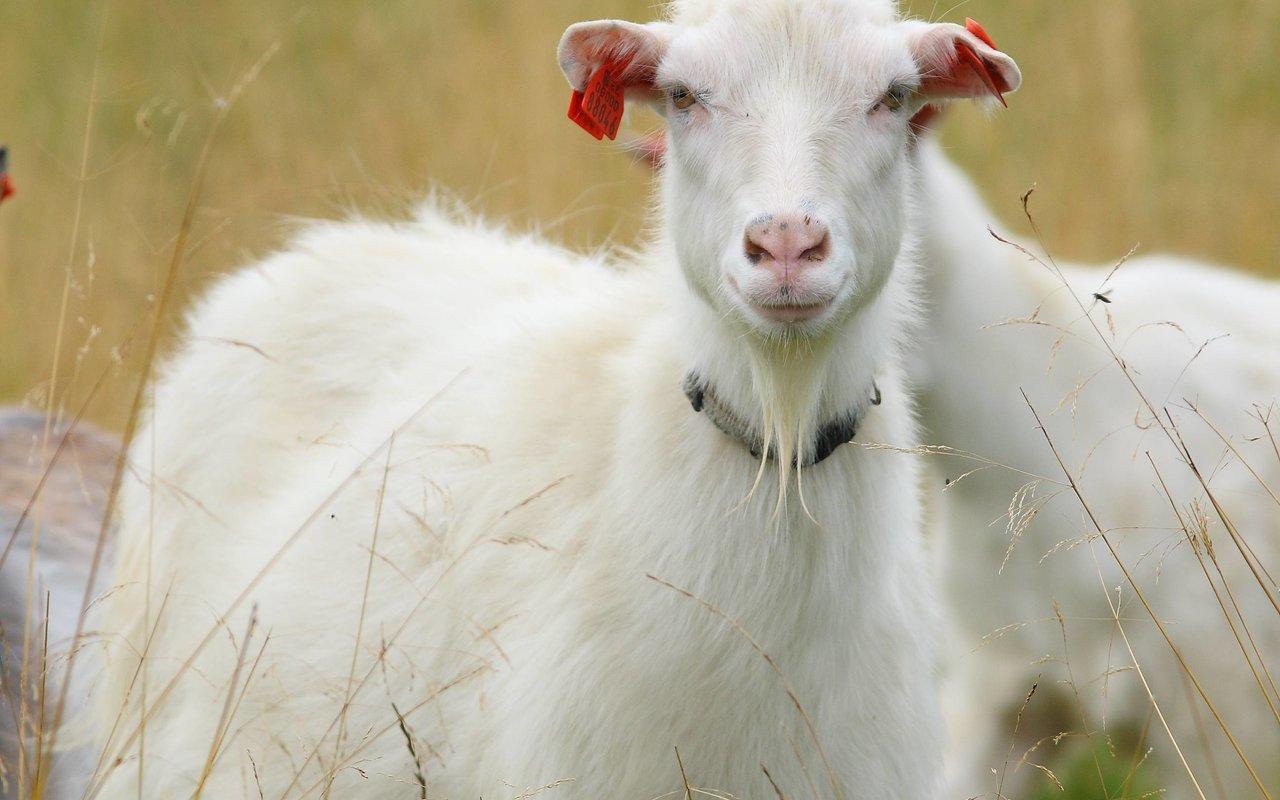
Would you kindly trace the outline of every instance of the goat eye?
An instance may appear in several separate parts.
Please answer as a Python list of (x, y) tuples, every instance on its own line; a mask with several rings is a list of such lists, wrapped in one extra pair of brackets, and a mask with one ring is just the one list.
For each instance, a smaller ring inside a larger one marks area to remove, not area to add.
[(905, 106), (907, 98), (907, 90), (902, 87), (894, 87), (883, 95), (872, 110), (873, 112), (883, 108), (887, 109), (892, 112), (897, 112)]
[(693, 92), (683, 85), (678, 85), (669, 90), (669, 94), (672, 104), (678, 109), (685, 110), (693, 106), (697, 101), (696, 97)]

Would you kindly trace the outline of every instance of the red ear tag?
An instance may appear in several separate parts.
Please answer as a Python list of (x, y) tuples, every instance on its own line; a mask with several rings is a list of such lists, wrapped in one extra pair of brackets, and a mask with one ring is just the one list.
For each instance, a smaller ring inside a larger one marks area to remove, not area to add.
[(998, 98), (1002, 105), (1008, 108), (1008, 104), (986, 64), (969, 46), (963, 43), (957, 43), (957, 55), (970, 66), (972, 70), (982, 81), (991, 93)]
[(16, 189), (12, 180), (7, 173), (8, 152), (7, 147), (0, 146), (0, 201), (4, 200), (16, 193)]
[(999, 48), (980, 23), (971, 18), (966, 18), (966, 30), (992, 48), (998, 50)]
[(593, 119), (588, 116), (583, 109), (584, 94), (580, 91), (574, 90), (572, 95), (568, 113), (569, 118), (597, 139), (603, 139), (603, 132)]
[[(987, 87), (991, 94), (997, 97), (1003, 106), (1009, 107), (1003, 93), (983, 59), (970, 47), (963, 43), (957, 43), (957, 53), (963, 61), (967, 62), (973, 71)], [(981, 24), (971, 18), (966, 18), (966, 30), (994, 50), (999, 49), (991, 37), (986, 31)]]
[(631, 62), (631, 56), (623, 60), (609, 60), (596, 70), (583, 91), (574, 91), (567, 116), (598, 140), (607, 136), (610, 140), (616, 139), (624, 110), (626, 84), (622, 78)]

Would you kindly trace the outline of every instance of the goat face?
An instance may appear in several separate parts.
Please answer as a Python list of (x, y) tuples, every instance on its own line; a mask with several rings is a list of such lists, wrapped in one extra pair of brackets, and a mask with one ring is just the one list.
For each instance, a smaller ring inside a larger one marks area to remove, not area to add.
[(617, 93), (653, 103), (666, 118), (670, 137), (662, 185), (666, 223), (685, 276), (696, 293), (716, 310), (765, 335), (817, 335), (877, 295), (902, 248), (909, 204), (911, 120), (925, 105), (953, 97), (998, 95), (1015, 90), (1021, 79), (1015, 64), (980, 35), (959, 26), (900, 21), (891, 3), (880, 0), (701, 0), (676, 4), (673, 21), (640, 25), (612, 20), (572, 25), (561, 42), (560, 61), (574, 89), (584, 90), (601, 69), (617, 70)]

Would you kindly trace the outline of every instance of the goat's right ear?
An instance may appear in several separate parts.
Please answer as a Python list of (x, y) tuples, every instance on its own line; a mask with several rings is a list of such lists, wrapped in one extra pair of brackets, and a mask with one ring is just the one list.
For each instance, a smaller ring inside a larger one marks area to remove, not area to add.
[(1005, 94), (1017, 91), (1022, 81), (1021, 72), (1012, 58), (998, 49), (989, 35), (975, 20), (967, 19), (965, 27), (943, 23), (933, 24), (914, 21), (907, 22), (909, 46), (921, 72), (920, 94), (928, 102), (943, 102), (953, 99), (989, 97), (1005, 104)]
[(569, 27), (562, 38), (558, 50), (559, 63), (573, 90), (569, 113), (569, 117), (598, 139), (616, 137), (623, 113), (625, 98), (655, 100), (654, 76), (670, 41), (673, 26), (665, 23), (638, 24), (617, 20), (578, 23)]

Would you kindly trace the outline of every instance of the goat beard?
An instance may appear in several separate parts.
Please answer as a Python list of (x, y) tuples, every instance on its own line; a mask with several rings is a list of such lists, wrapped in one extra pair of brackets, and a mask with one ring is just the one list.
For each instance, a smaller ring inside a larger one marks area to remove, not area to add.
[(775, 521), (788, 519), (788, 502), (793, 480), (801, 507), (810, 520), (816, 522), (806, 504), (803, 489), (801, 464), (811, 455), (819, 422), (818, 413), (831, 362), (832, 344), (826, 337), (812, 338), (780, 337), (775, 339), (751, 341), (749, 348), (751, 373), (754, 393), (760, 404), (762, 452), (760, 468), (748, 497), (759, 489), (771, 457), (777, 465), (777, 499), (773, 514)]

